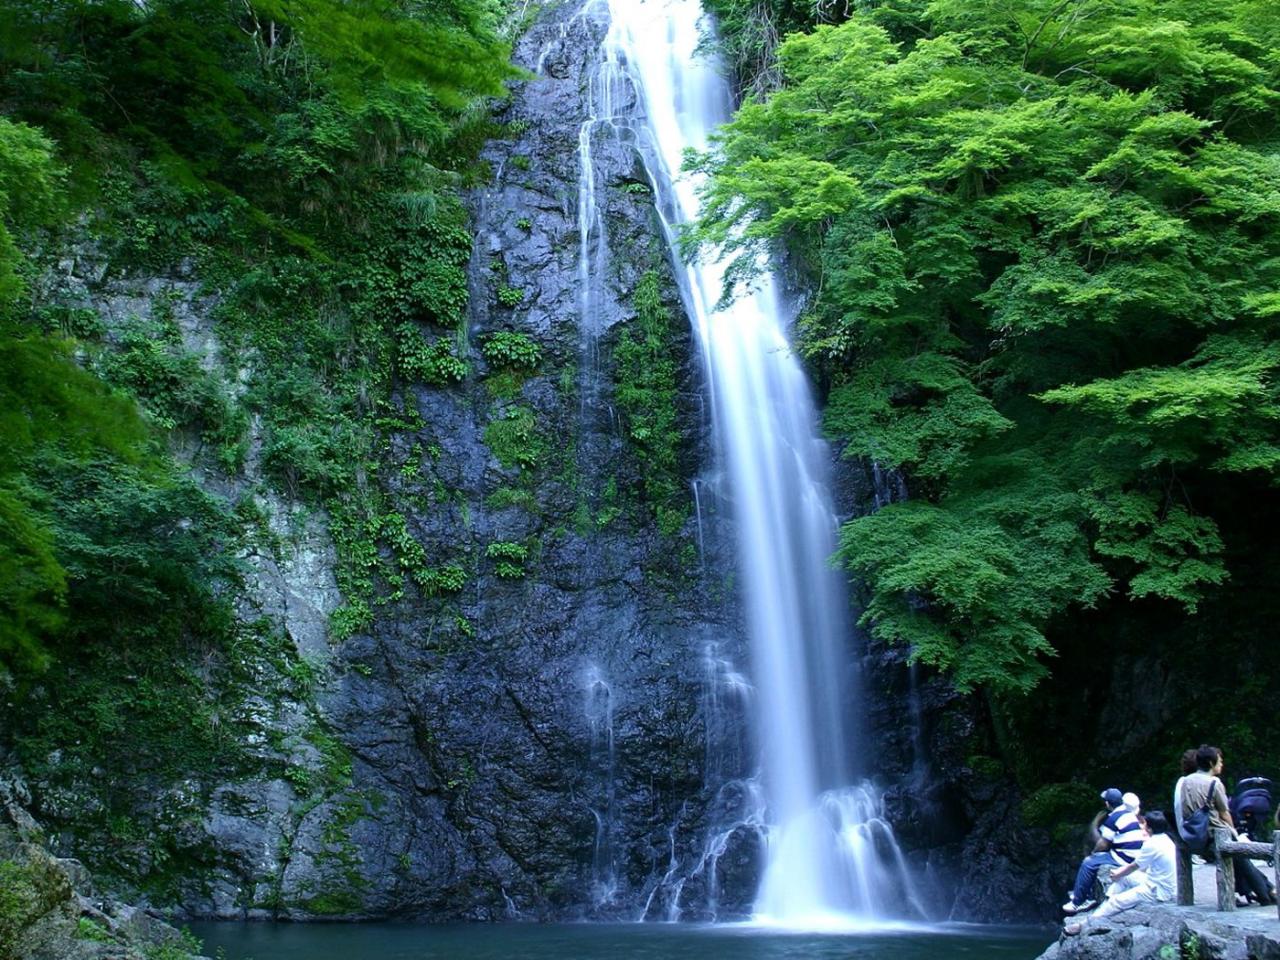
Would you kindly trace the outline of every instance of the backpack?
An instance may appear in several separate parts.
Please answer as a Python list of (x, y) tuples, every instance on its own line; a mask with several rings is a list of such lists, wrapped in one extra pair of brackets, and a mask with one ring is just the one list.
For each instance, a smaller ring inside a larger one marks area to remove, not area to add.
[(1181, 838), (1184, 846), (1188, 851), (1194, 854), (1202, 854), (1208, 849), (1210, 842), (1210, 818), (1211, 802), (1207, 801), (1201, 808), (1183, 819)]

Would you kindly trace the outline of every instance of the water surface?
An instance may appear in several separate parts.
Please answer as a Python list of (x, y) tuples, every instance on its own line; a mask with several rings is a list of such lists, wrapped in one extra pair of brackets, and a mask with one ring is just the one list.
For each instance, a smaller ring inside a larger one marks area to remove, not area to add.
[(787, 933), (745, 926), (672, 924), (514, 924), (480, 925), (207, 923), (192, 925), (192, 932), (204, 941), (206, 954), (213, 956), (221, 948), (227, 960), (585, 960), (1034, 960), (1052, 941), (1056, 932), (1044, 929), (952, 926), (923, 932), (848, 934)]

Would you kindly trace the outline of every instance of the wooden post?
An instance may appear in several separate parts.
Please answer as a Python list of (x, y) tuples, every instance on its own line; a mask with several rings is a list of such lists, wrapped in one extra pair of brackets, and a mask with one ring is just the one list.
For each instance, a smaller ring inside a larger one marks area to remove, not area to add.
[[(1194, 885), (1192, 856), (1189, 850), (1183, 845), (1178, 845), (1176, 856), (1177, 903), (1182, 906), (1194, 906)], [(1276, 834), (1280, 838), (1280, 831)]]
[(1234, 860), (1223, 851), (1223, 847), (1232, 840), (1231, 830), (1215, 826), (1212, 830), (1217, 868), (1218, 911), (1232, 911), (1236, 910), (1235, 893)]
[(1227, 910), (1234, 909), (1235, 900), (1234, 891), (1234, 856), (1241, 856), (1253, 860), (1259, 859), (1271, 862), (1276, 873), (1277, 879), (1280, 879), (1280, 866), (1276, 861), (1280, 853), (1280, 837), (1274, 840), (1272, 845), (1251, 841), (1232, 840), (1230, 831), (1219, 828), (1213, 831), (1215, 852), (1219, 865), (1218, 875), (1219, 909)]

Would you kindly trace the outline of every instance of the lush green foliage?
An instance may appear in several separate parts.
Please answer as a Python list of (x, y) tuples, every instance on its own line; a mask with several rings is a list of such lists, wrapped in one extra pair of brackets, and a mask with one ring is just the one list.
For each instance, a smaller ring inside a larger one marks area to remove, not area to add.
[(640, 459), (643, 489), (663, 534), (672, 535), (680, 530), (688, 516), (688, 500), (680, 470), (679, 455), (683, 439), (678, 424), (676, 359), (672, 349), (674, 331), (670, 311), (662, 300), (662, 288), (659, 275), (651, 269), (642, 276), (634, 292), (635, 319), (622, 333), (614, 352), (616, 366), (616, 402), (624, 419), (627, 435)]
[(59, 195), (63, 171), (53, 161), (53, 143), (36, 129), (0, 116), (0, 312), (10, 308), (24, 290), (21, 274), (22, 256), (11, 232), (47, 220), (52, 213)]
[(528, 372), (536, 369), (541, 360), (541, 350), (537, 343), (525, 334), (508, 331), (500, 331), (490, 335), (485, 339), (482, 349), (485, 359), (496, 368), (505, 369), (516, 369)]
[(80, 917), (77, 924), (77, 939), (88, 940), (95, 942), (107, 943), (114, 942), (110, 932), (104, 925), (95, 920), (88, 917)]
[(0, 664), (40, 665), (46, 661), (45, 641), (62, 627), (68, 585), (66, 563), (57, 546), (58, 527), (35, 475), (37, 468), (85, 457), (103, 456), (127, 463), (145, 460), (145, 431), (133, 408), (75, 365), (67, 345), (39, 336), (11, 336), (0, 340), (0, 428), (6, 441), (0, 448), (0, 581)]
[(535, 412), (530, 408), (519, 404), (509, 407), (486, 426), (484, 433), (484, 440), (500, 463), (507, 468), (533, 469), (538, 465), (545, 453), (545, 444), (538, 431)]
[(514, 307), (520, 304), (524, 300), (525, 293), (522, 289), (509, 286), (501, 286), (497, 292), (497, 299), (502, 306), (509, 307)]
[(847, 456), (872, 459), (905, 475), (912, 498), (845, 526), (840, 556), (867, 586), (866, 620), (878, 636), (909, 643), (916, 658), (950, 670), (960, 685), (1027, 689), (1044, 676), (1052, 628), (1069, 608), (1091, 607), (1117, 591), (1175, 602), (1191, 613), (1232, 574), (1221, 526), (1238, 490), (1267, 491), (1280, 452), (1276, 289), (1280, 278), (1280, 161), (1275, 120), (1280, 103), (1280, 13), (1273, 4), (1241, 0), (1218, 5), (1140, 0), (1022, 1), (1007, 3), (862, 3), (848, 22), (791, 36), (779, 49), (782, 89), (745, 104), (712, 153), (696, 162), (713, 175), (701, 238), (742, 252), (741, 271), (759, 247), (783, 242), (817, 291), (802, 320), (802, 349), (831, 385), (825, 424)]
[[(196, 816), (201, 786), (263, 770), (243, 746), (255, 717), (247, 696), (307, 704), (323, 667), (300, 660), (273, 624), (245, 619), (239, 557), (274, 545), (257, 480), (329, 513), (346, 605), (333, 617), (335, 637), (368, 626), (375, 608), (413, 589), (437, 597), (462, 590), (469, 572), (450, 558), (428, 558), (393, 505), (385, 481), (398, 474), (386, 435), (423, 426), (403, 387), (420, 382), (449, 387), (469, 374), (464, 324), (471, 239), (457, 189), (482, 174), (475, 148), (496, 131), (483, 104), (515, 74), (500, 34), (511, 7), (500, 0), (445, 0), (424, 6), (390, 0), (267, 0), (228, 4), (196, 0), (0, 0), (0, 464), (0, 746), (15, 749), (27, 773), (68, 799), (85, 858), (160, 895), (198, 852), (183, 846), (184, 818)], [(110, 293), (146, 277), (148, 294), (135, 317), (102, 316), (64, 298), (55, 264), (66, 251)], [(308, 738), (326, 760), (320, 773), (299, 764), (268, 774), (288, 777), (311, 807), (351, 784), (340, 746), (318, 728)], [(185, 787), (162, 804), (161, 822), (138, 820), (142, 796), (176, 780)], [(193, 318), (215, 327), (216, 357), (190, 337)], [(228, 501), (206, 494), (189, 476), (191, 464), (232, 495)]]
[(519, 397), (524, 383), (539, 370), (543, 360), (542, 348), (536, 341), (526, 334), (510, 331), (499, 331), (488, 335), (484, 338), (481, 351), (488, 364), (488, 372), (484, 382), (486, 390), (493, 399), (501, 401), (514, 401)]
[(529, 556), (529, 551), (524, 544), (513, 541), (497, 541), (489, 544), (486, 549), (485, 556), (495, 561), (494, 568), (497, 575), (501, 577), (511, 579), (520, 578), (525, 575), (525, 564)]
[[(6, 532), (0, 566), (7, 574), (0, 604), (0, 656), (8, 663), (43, 661), (45, 640), (66, 620), (65, 532), (35, 502), (71, 509), (32, 482), (32, 464), (67, 456), (97, 471), (146, 460), (154, 466), (136, 472), (139, 497), (151, 495), (166, 458), (149, 447), (133, 398), (152, 427), (195, 438), (224, 470), (236, 471), (246, 455), (249, 410), (262, 417), (262, 467), (287, 493), (329, 505), (349, 546), (343, 585), (355, 603), (374, 599), (356, 548), (381, 510), (376, 487), (361, 481), (377, 441), (372, 415), (398, 377), (447, 385), (468, 372), (451, 335), (463, 317), (470, 238), (451, 188), (486, 128), (470, 105), (478, 94), (499, 94), (511, 70), (498, 35), (503, 5), (459, 0), (424, 9), (388, 2), (336, 3), (328, 0), (224, 6), (191, 0), (32, 3), (6, 0), (0, 36), (0, 104), (17, 119), (0, 119), (0, 358), (4, 369), (0, 510)], [(51, 300), (23, 297), (28, 266), (14, 240), (74, 209), (86, 208), (89, 233), (114, 271), (164, 271), (188, 257), (219, 296), (219, 336), (251, 371), (246, 395), (234, 398), (182, 344), (169, 300), (157, 297), (148, 316), (109, 332)], [(67, 334), (80, 338), (92, 369), (114, 392), (76, 368)]]

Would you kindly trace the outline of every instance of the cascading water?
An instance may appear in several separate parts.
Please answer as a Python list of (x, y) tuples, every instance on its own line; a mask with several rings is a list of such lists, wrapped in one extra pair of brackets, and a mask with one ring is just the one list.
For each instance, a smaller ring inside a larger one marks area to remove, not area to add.
[[(816, 437), (814, 407), (803, 371), (789, 348), (784, 307), (767, 273), (725, 309), (717, 309), (725, 276), (724, 264), (714, 262), (686, 265), (680, 278), (686, 303), (699, 337), (712, 393), (712, 426), (728, 475), (740, 545), (742, 585), (752, 645), (765, 812), (769, 825), (768, 859), (756, 902), (758, 920), (806, 927), (899, 917), (912, 913), (913, 887), (873, 787), (857, 783), (850, 761), (858, 744), (851, 709), (857, 698), (846, 638), (850, 635), (843, 582), (827, 562), (835, 547), (836, 519), (828, 491), (829, 450)], [(731, 93), (720, 66), (700, 49), (705, 26), (698, 0), (589, 0), (581, 15), (610, 18), (579, 141), (582, 170), (579, 204), (584, 316), (589, 334), (594, 268), (606, 258), (591, 152), (592, 138), (601, 128), (633, 136), (647, 166), (673, 248), (677, 229), (697, 216), (699, 177), (678, 174), (685, 149), (705, 150), (713, 130), (731, 116)], [(712, 841), (702, 861), (715, 853)]]
[(617, 889), (617, 881), (613, 847), (613, 833), (615, 817), (615, 780), (616, 750), (614, 734), (614, 699), (611, 687), (598, 667), (589, 664), (584, 681), (586, 699), (585, 712), (591, 738), (592, 760), (603, 786), (603, 802), (599, 808), (592, 807), (591, 812), (595, 822), (595, 835), (592, 860), (593, 880), (593, 898), (597, 906), (611, 901)]

